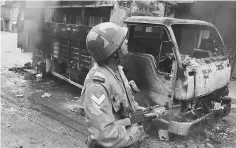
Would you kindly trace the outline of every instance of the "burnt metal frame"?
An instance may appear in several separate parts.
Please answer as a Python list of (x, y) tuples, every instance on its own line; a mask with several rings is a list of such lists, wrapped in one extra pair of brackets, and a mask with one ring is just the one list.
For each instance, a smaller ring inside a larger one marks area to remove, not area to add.
[[(63, 24), (65, 23), (59, 23), (55, 22), (56, 17), (55, 19), (56, 11), (54, 11), (58, 8), (68, 9), (71, 8), (76, 8), (81, 9), (81, 22), (82, 26), (87, 26), (85, 22), (85, 9), (88, 8), (97, 8), (106, 7), (111, 9), (115, 6), (114, 5), (98, 6), (88, 5), (90, 6), (68, 6), (64, 5), (66, 6), (61, 6), (47, 7), (43, 8), (46, 9), (54, 9), (53, 16), (53, 22), (51, 23), (58, 24)], [(72, 79), (71, 81), (71, 77), (70, 73), (71, 69), (69, 67), (69, 70), (68, 77), (66, 77), (54, 71), (50, 71), (53, 75), (70, 83), (82, 89), (83, 85), (80, 84), (75, 82)], [(69, 49), (69, 53), (70, 51), (70, 42), (69, 44), (70, 41), (68, 39), (68, 44), (67, 44)], [(64, 24), (66, 25), (71, 25), (78, 26), (80, 25), (73, 24)], [(70, 57), (69, 58), (67, 62), (70, 61)], [(55, 63), (53, 63), (53, 66), (55, 66)], [(110, 13), (109, 18), (111, 14), (112, 13)], [(70, 52), (69, 54), (70, 55)]]

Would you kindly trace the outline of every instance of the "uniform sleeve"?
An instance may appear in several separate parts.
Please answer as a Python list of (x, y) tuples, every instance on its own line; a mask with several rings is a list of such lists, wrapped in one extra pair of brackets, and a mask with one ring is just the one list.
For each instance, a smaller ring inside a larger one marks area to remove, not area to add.
[(114, 147), (112, 148), (121, 147), (125, 147), (137, 142), (137, 141), (142, 139), (141, 138), (142, 134), (138, 128), (134, 126), (129, 127), (128, 129), (123, 126), (117, 125), (114, 124), (115, 120), (115, 118), (113, 114), (111, 100), (107, 97), (109, 96), (107, 90), (100, 84), (94, 83), (90, 85), (84, 90), (83, 97), (83, 106), (87, 117), (86, 122), (92, 139), (96, 141), (99, 144), (105, 147)]

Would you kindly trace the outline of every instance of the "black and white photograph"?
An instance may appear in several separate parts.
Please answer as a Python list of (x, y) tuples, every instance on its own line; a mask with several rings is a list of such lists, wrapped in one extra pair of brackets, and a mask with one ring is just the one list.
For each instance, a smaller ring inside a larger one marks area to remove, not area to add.
[(0, 104), (1, 108), (1, 148), (236, 148), (236, 1), (189, 0), (72, 0), (0, 0), (1, 16), (0, 48), (1, 82), (0, 86), (1, 98)]

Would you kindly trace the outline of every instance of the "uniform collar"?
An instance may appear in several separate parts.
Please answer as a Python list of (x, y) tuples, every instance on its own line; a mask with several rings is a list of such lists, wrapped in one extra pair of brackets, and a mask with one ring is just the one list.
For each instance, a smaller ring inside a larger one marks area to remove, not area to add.
[(104, 66), (114, 77), (120, 81), (122, 81), (121, 77), (121, 73), (120, 75), (122, 68), (123, 70), (123, 67), (118, 65), (118, 72), (120, 76), (117, 75), (111, 68), (106, 65), (104, 65)]

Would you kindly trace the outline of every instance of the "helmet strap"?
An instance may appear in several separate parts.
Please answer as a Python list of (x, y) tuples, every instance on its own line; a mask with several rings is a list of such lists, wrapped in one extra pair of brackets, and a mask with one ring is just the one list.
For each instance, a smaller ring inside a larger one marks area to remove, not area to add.
[(119, 61), (120, 59), (118, 52), (118, 50), (114, 52), (116, 53), (113, 54), (113, 56), (115, 59), (115, 60)]

